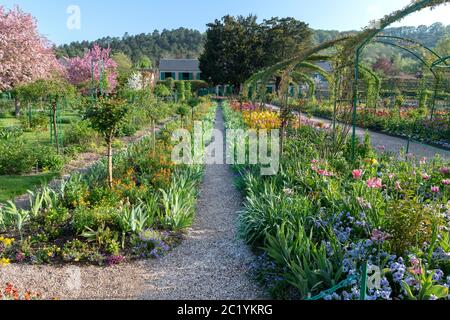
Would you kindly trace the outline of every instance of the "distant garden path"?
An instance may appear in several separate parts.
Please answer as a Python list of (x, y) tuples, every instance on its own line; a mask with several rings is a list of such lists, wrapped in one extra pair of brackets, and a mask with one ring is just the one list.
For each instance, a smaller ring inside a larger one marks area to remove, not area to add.
[[(403, 147), (406, 151), (407, 140), (402, 138), (396, 137), (389, 135), (368, 130), (369, 134), (371, 138), (372, 145), (376, 147), (383, 146), (387, 149), (385, 150), (391, 152), (398, 154)], [(410, 143), (409, 152), (413, 154), (419, 158), (425, 157), (430, 159), (438, 154), (444, 159), (450, 160), (450, 152), (433, 146), (411, 141)], [(356, 131), (357, 136), (361, 139), (364, 139), (366, 129), (358, 127), (357, 126)], [(313, 120), (321, 121), (326, 123), (331, 124), (331, 121), (326, 119), (313, 117)]]
[[(385, 150), (391, 152), (398, 154), (402, 148), (406, 148), (407, 144), (407, 140), (402, 138), (396, 137), (389, 135), (368, 130), (370, 137), (371, 137), (372, 145), (376, 147), (383, 146), (387, 149)], [(444, 159), (450, 160), (450, 152), (445, 150), (428, 145), (416, 142), (411, 141), (410, 144), (409, 152), (415, 155), (419, 158), (425, 157), (430, 159), (431, 158), (438, 154)], [(363, 139), (365, 135), (366, 129), (358, 127), (357, 126), (356, 131), (357, 136), (361, 139)], [(312, 117), (311, 120), (322, 122), (331, 125), (332, 121), (322, 118), (316, 117)], [(279, 107), (272, 105), (267, 105), (274, 109), (279, 109)]]
[[(187, 239), (177, 248), (162, 259), (148, 261), (148, 271), (142, 299), (188, 299), (195, 299), (204, 300), (211, 299), (242, 300), (264, 298), (264, 293), (248, 275), (249, 264), (253, 261), (254, 257), (249, 248), (237, 238), (237, 212), (241, 207), (242, 199), (240, 194), (234, 187), (233, 173), (227, 165), (207, 165), (203, 184), (200, 191), (196, 221), (193, 226), (188, 232)], [(224, 123), (220, 108), (217, 115), (216, 129), (224, 131)]]

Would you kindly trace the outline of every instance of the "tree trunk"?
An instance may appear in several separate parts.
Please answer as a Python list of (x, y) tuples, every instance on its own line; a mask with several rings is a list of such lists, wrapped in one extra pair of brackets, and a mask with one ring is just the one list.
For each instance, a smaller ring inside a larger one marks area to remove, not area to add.
[(112, 138), (108, 138), (107, 141), (107, 149), (108, 167), (108, 185), (111, 189), (113, 186), (113, 161), (112, 142)]
[(59, 148), (58, 130), (57, 125), (57, 111), (56, 104), (55, 102), (52, 106), (53, 118), (53, 128), (55, 141), (56, 145), (57, 153), (59, 154), (60, 151)]
[(156, 123), (155, 119), (152, 119), (152, 128), (153, 144), (153, 154), (155, 154), (156, 150)]
[(21, 113), (21, 104), (20, 100), (16, 97), (15, 100), (15, 117), (19, 117)]

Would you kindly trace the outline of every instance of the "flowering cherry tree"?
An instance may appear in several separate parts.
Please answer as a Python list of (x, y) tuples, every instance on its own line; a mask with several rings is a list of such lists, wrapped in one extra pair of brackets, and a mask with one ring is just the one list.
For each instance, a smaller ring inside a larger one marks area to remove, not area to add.
[(79, 87), (83, 87), (88, 85), (92, 79), (92, 70), (93, 72), (95, 81), (99, 83), (102, 71), (106, 74), (107, 86), (105, 90), (108, 94), (114, 91), (117, 85), (117, 64), (110, 56), (110, 49), (104, 49), (95, 44), (93, 48), (82, 57), (77, 57), (69, 59), (66, 59), (67, 65), (66, 67), (67, 71), (67, 76), (70, 83)]
[[(29, 14), (25, 13), (16, 7), (8, 11), (1, 6), (0, 8), (0, 91), (6, 91), (14, 89), (16, 86), (29, 83), (39, 79), (49, 78), (55, 72), (61, 72), (62, 68), (58, 62), (49, 41), (38, 33), (35, 19)], [(20, 103), (16, 98), (16, 114), (20, 114)]]

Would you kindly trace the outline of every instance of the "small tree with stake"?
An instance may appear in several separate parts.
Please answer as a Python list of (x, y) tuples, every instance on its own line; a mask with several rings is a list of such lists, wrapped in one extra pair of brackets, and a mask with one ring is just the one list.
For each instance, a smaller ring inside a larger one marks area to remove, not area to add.
[(197, 98), (193, 98), (189, 99), (187, 103), (188, 103), (189, 107), (191, 108), (192, 116), (192, 122), (194, 122), (194, 112), (196, 107), (200, 104), (200, 100)]
[(104, 138), (107, 145), (108, 173), (108, 184), (111, 189), (113, 185), (113, 164), (112, 160), (113, 154), (112, 145), (114, 137), (116, 136), (121, 125), (125, 120), (128, 110), (127, 104), (124, 100), (107, 98), (101, 98), (90, 107), (89, 107), (86, 113), (86, 117), (90, 120), (92, 128), (98, 131)]
[(188, 107), (184, 104), (180, 104), (177, 109), (176, 112), (176, 114), (180, 116), (181, 124), (182, 128), (184, 128), (184, 118), (187, 116), (189, 112)]

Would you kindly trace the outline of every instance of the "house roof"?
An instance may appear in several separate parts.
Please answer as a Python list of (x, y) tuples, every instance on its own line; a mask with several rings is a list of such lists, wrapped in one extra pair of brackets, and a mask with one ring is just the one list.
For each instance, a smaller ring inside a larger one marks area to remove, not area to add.
[(160, 62), (159, 68), (161, 71), (170, 72), (178, 71), (191, 72), (200, 72), (199, 63), (200, 62), (196, 59), (161, 59)]

